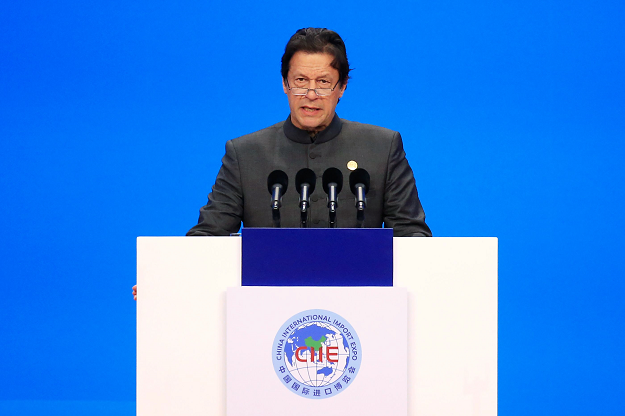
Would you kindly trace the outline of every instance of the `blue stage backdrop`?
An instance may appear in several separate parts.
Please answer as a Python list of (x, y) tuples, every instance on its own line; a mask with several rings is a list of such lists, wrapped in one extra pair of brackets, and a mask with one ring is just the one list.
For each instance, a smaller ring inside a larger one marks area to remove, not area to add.
[(296, 29), (308, 26), (330, 27), (343, 35), (354, 72), (337, 110), (341, 117), (401, 131), (429, 224), (436, 236), (497, 236), (500, 244), (499, 409), (501, 415), (624, 414), (625, 369), (623, 232), (624, 228), (625, 53), (623, 1), (478, 1), (297, 3), (291, 2), (33, 1), (4, 2), (0, 16), (0, 224), (1, 239), (0, 320), (0, 415), (132, 415), (135, 401), (135, 305), (130, 294), (135, 278), (135, 237), (142, 235), (182, 235), (194, 224), (218, 170), (226, 141), (285, 119), (289, 109), (281, 87), (280, 58), (286, 41)]

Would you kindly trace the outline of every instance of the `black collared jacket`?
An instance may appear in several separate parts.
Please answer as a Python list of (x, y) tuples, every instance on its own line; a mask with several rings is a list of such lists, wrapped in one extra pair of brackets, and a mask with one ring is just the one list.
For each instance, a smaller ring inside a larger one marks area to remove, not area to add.
[(186, 235), (228, 235), (239, 230), (242, 222), (244, 227), (273, 227), (272, 214), (270, 204), (271, 196), (267, 188), (267, 177), (273, 171), (278, 169), (287, 173), (290, 183), (282, 200), (281, 223), (282, 228), (300, 228), (299, 195), (295, 189), (294, 180), (298, 170), (308, 168), (315, 172), (318, 181), (314, 191), (311, 195), (308, 226), (312, 228), (328, 228), (328, 214), (327, 199), (321, 184), (322, 175), (327, 168), (334, 167), (342, 171), (346, 184), (338, 197), (337, 228), (354, 228), (358, 227), (354, 197), (347, 184), (352, 169), (356, 166), (368, 171), (371, 179), (369, 191), (366, 196), (367, 202), (364, 226), (368, 228), (393, 228), (394, 236), (432, 236), (431, 232), (425, 221), (425, 215), (419, 199), (413, 173), (406, 158), (400, 133), (385, 128), (343, 120), (336, 115), (330, 125), (313, 138), (306, 132), (295, 127), (290, 119), (253, 133), (226, 142), (226, 153), (206, 205), (201, 208), (198, 223)]

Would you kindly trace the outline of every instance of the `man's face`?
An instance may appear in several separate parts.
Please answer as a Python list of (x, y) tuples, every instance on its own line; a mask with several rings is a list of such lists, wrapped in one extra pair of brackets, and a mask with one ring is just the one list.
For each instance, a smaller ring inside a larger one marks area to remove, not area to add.
[[(336, 105), (345, 91), (346, 85), (338, 85), (330, 95), (318, 97), (314, 90), (309, 90), (305, 96), (295, 96), (288, 88), (283, 79), (283, 89), (288, 98), (291, 114), (291, 120), (296, 127), (304, 130), (317, 132), (326, 128), (334, 117)], [(311, 88), (333, 88), (339, 80), (339, 71), (332, 67), (333, 56), (325, 53), (308, 53), (300, 51), (294, 54), (290, 60), (289, 71), (287, 79), (290, 87)]]

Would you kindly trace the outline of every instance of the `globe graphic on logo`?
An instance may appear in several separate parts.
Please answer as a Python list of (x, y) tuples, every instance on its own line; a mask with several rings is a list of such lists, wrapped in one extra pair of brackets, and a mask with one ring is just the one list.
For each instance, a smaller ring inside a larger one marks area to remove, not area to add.
[[(319, 387), (328, 385), (340, 379), (347, 370), (350, 361), (349, 344), (338, 329), (329, 324), (317, 322), (303, 324), (293, 331), (292, 335), (288, 337), (285, 347), (285, 361), (286, 367), (293, 377), (305, 385), (313, 387)], [(299, 353), (299, 357), (305, 361), (297, 360), (296, 351), (301, 347), (308, 347)], [(328, 357), (327, 351), (338, 352)], [(320, 360), (319, 353), (320, 349), (322, 351)], [(330, 361), (329, 358), (337, 362)]]
[(311, 399), (327, 399), (343, 392), (351, 385), (359, 372), (362, 352), (359, 338), (351, 324), (339, 315), (331, 311), (320, 309), (310, 309), (294, 315), (280, 327), (275, 337), (272, 349), (273, 367), (282, 385), (301, 397)]

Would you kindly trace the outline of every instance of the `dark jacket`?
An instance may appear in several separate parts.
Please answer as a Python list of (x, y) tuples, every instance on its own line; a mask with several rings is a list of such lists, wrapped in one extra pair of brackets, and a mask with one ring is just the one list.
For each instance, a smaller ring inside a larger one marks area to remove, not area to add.
[(296, 128), (289, 118), (285, 121), (227, 142), (225, 155), (207, 204), (201, 208), (198, 223), (186, 235), (226, 235), (238, 231), (242, 222), (245, 227), (273, 227), (270, 204), (271, 196), (267, 188), (267, 177), (273, 171), (279, 169), (288, 174), (289, 184), (282, 201), (281, 224), (282, 228), (298, 228), (300, 224), (299, 197), (294, 183), (297, 172), (306, 167), (314, 171), (317, 176), (316, 188), (312, 194), (309, 215), (309, 228), (328, 228), (328, 212), (326, 195), (322, 187), (321, 178), (326, 168), (333, 167), (340, 169), (344, 176), (344, 186), (338, 197), (337, 228), (356, 228), (357, 224), (354, 197), (349, 188), (349, 175), (348, 162), (355, 161), (358, 167), (368, 171), (371, 179), (369, 191), (366, 196), (367, 202), (364, 226), (368, 228), (393, 227), (394, 236), (431, 236), (431, 232), (425, 221), (425, 215), (419, 200), (413, 173), (406, 159), (400, 134), (385, 128), (343, 120), (335, 115), (332, 123), (312, 140), (308, 132)]

